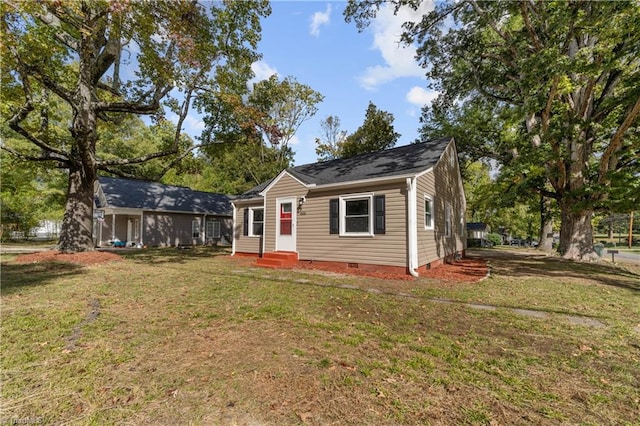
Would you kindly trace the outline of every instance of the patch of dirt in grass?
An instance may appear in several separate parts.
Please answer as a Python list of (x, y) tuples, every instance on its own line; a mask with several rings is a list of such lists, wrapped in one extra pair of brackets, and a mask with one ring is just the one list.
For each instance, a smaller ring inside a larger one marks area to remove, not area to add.
[(13, 262), (18, 263), (58, 262), (63, 262), (84, 265), (91, 265), (115, 261), (124, 260), (119, 254), (102, 251), (93, 251), (77, 253), (62, 253), (59, 251), (52, 250), (40, 252), (18, 255)]

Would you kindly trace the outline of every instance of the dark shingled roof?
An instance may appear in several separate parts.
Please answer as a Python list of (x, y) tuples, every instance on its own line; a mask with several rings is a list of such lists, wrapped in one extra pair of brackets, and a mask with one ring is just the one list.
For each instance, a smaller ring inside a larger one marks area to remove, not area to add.
[[(415, 174), (426, 170), (435, 165), (450, 142), (452, 138), (437, 139), (347, 158), (303, 165), (287, 169), (289, 173), (304, 183), (319, 185), (345, 183), (363, 180)], [(242, 194), (238, 199), (247, 199), (259, 197), (259, 193), (269, 185), (272, 180), (263, 183)]]
[(107, 206), (100, 207), (123, 208), (129, 208), (158, 211), (203, 213), (224, 216), (232, 216), (231, 198), (226, 195), (193, 190), (189, 188), (161, 184), (156, 182), (108, 177), (98, 177), (99, 182), (107, 201)]
[(467, 230), (470, 230), (483, 231), (487, 229), (487, 224), (486, 224), (482, 222), (468, 222), (466, 225)]

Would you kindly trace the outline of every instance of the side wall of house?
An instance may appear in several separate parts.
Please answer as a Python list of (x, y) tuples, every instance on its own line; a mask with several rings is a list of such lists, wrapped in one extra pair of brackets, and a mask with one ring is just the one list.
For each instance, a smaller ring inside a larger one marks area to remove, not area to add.
[[(417, 182), (418, 218), (418, 257), (419, 265), (423, 266), (443, 259), (447, 259), (464, 250), (466, 242), (465, 230), (466, 226), (464, 218), (466, 208), (454, 145), (450, 144), (432, 170), (419, 177)], [(425, 197), (429, 197), (432, 201), (433, 209), (432, 215), (433, 223), (433, 229), (428, 229), (425, 225)], [(450, 217), (450, 233), (447, 237), (445, 222), (448, 213)]]
[(235, 243), (235, 253), (241, 253), (258, 254), (262, 253), (262, 245), (263, 237), (245, 235), (244, 228), (245, 225), (244, 220), (245, 211), (251, 208), (258, 207), (258, 208), (263, 206), (262, 200), (258, 201), (248, 202), (236, 202), (236, 215), (235, 222), (233, 226), (233, 236)]
[[(311, 192), (307, 197), (298, 218), (298, 225), (297, 246), (300, 259), (307, 260), (370, 264), (403, 267), (407, 267), (406, 194), (406, 183), (398, 183), (335, 191)], [(385, 195), (385, 234), (378, 233), (372, 236), (341, 236), (337, 234), (330, 234), (330, 200), (343, 196), (364, 195), (370, 195), (374, 196)]]
[[(232, 219), (227, 217), (223, 217), (199, 214), (183, 214), (157, 213), (145, 212), (143, 217), (144, 222), (143, 229), (144, 227), (143, 243), (148, 246), (157, 246), (200, 245), (207, 243), (217, 243), (221, 240), (217, 238), (207, 242), (205, 235), (206, 229), (205, 221), (213, 220), (220, 223), (220, 236), (229, 235), (229, 241), (232, 230)], [(199, 221), (199, 233), (196, 238), (193, 234), (193, 220)]]

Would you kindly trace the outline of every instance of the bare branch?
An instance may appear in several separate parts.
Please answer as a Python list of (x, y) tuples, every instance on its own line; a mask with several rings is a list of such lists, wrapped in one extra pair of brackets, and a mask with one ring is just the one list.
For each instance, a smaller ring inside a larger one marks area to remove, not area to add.
[(174, 88), (171, 86), (167, 86), (163, 87), (157, 87), (153, 96), (153, 97), (149, 103), (120, 101), (118, 102), (98, 102), (94, 103), (96, 112), (117, 112), (139, 114), (151, 114), (157, 111), (160, 107), (160, 101)]
[(532, 41), (536, 51), (541, 51), (543, 47), (537, 34), (535, 30), (532, 25), (531, 21), (529, 18), (528, 7), (525, 1), (520, 2), (520, 7), (525, 25)]
[(22, 160), (28, 161), (39, 162), (56, 162), (56, 168), (69, 168), (69, 163), (67, 157), (61, 157), (53, 153), (47, 152), (42, 152), (41, 155), (35, 155), (27, 154), (6, 146), (3, 143), (0, 147), (1, 149)]
[(54, 37), (66, 46), (75, 51), (79, 51), (79, 45), (76, 39), (65, 31), (62, 27), (62, 23), (59, 17), (50, 11), (46, 11), (45, 13), (35, 13), (34, 15), (44, 23), (50, 27), (55, 28), (55, 32)]
[(615, 169), (617, 159), (613, 155), (622, 145), (624, 135), (640, 114), (640, 97), (638, 97), (635, 103), (628, 110), (625, 118), (613, 136), (609, 145), (603, 154), (600, 160), (599, 175), (598, 182), (602, 184), (606, 183), (607, 175), (608, 171)]

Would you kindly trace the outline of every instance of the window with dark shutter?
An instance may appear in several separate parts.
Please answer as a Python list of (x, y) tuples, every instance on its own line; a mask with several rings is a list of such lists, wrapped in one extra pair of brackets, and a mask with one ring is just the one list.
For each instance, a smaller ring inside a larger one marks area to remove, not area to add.
[(249, 234), (249, 209), (247, 208), (244, 209), (243, 224), (243, 234), (244, 236), (248, 236)]
[(385, 195), (379, 195), (374, 197), (375, 213), (375, 217), (374, 234), (385, 234), (386, 230), (385, 219)]
[(373, 198), (374, 202), (376, 215), (375, 214), (375, 219), (374, 234), (383, 234), (386, 232), (385, 219), (385, 214), (384, 195), (377, 195)]
[(330, 199), (330, 210), (329, 214), (330, 224), (330, 234), (339, 234), (339, 199)]

